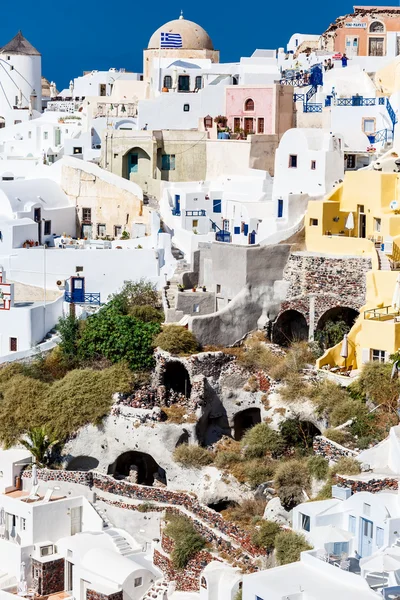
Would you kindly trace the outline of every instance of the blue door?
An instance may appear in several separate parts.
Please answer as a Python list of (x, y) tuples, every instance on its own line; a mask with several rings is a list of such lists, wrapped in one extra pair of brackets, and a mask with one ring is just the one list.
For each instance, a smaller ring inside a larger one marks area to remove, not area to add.
[(369, 557), (372, 553), (373, 528), (373, 523), (367, 519), (361, 518), (360, 537), (360, 553), (361, 557)]
[(85, 299), (85, 281), (83, 277), (71, 277), (71, 284), (72, 302), (77, 303), (84, 303)]
[(129, 174), (138, 172), (138, 155), (137, 153), (133, 153), (129, 155)]
[(180, 195), (175, 195), (175, 204), (173, 212), (174, 215), (180, 215)]
[(249, 235), (249, 244), (251, 245), (255, 244), (256, 232), (253, 230)]
[(283, 199), (278, 199), (278, 218), (282, 218), (283, 216)]

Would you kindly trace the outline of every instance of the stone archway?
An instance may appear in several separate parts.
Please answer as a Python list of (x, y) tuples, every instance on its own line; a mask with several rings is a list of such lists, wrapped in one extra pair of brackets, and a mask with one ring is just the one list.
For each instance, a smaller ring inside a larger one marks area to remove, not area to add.
[(281, 313), (276, 320), (273, 326), (273, 331), (272, 338), (273, 342), (282, 346), (289, 346), (292, 342), (299, 341), (308, 340), (309, 333), (309, 329), (306, 318), (303, 314), (296, 310), (289, 309)]
[(322, 314), (318, 321), (316, 330), (322, 330), (328, 321), (338, 322), (339, 321), (343, 321), (351, 328), (359, 315), (358, 311), (350, 307), (340, 306), (336, 306), (329, 309)]
[(233, 421), (233, 436), (236, 441), (240, 441), (243, 437), (246, 431), (255, 425), (261, 422), (261, 412), (259, 408), (252, 407), (239, 412), (235, 414)]
[(163, 383), (165, 384), (167, 400), (172, 402), (180, 397), (190, 398), (191, 392), (191, 383), (189, 373), (183, 364), (178, 361), (171, 361), (166, 363), (163, 375)]
[(137, 147), (132, 147), (123, 157), (123, 170), (122, 168), (123, 177), (129, 180), (138, 182), (146, 178), (151, 177), (151, 160), (150, 156), (143, 148)]
[(108, 468), (108, 473), (118, 479), (125, 479), (133, 483), (150, 486), (153, 486), (156, 481), (162, 484), (166, 485), (167, 483), (165, 470), (159, 466), (152, 456), (146, 453), (138, 451), (127, 451), (119, 456)]
[(97, 468), (99, 464), (99, 460), (94, 457), (81, 455), (73, 458), (68, 464), (66, 468), (67, 471), (89, 471)]

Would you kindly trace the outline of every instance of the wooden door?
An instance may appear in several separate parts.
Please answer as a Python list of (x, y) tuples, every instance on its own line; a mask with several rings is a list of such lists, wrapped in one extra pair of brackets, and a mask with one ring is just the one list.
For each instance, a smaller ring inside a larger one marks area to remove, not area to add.
[(244, 120), (244, 125), (245, 125), (244, 129), (246, 134), (248, 134), (254, 131), (253, 126), (253, 118), (246, 117)]

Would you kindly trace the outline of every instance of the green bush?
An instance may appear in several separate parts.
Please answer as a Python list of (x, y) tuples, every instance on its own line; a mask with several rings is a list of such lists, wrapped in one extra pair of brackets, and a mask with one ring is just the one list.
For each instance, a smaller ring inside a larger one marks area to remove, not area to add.
[(275, 466), (271, 461), (270, 463), (263, 461), (261, 464), (259, 463), (254, 464), (255, 461), (250, 461), (246, 469), (246, 478), (251, 487), (255, 488), (264, 483), (272, 479), (274, 475), (275, 471)]
[(184, 327), (177, 325), (165, 325), (160, 333), (155, 340), (155, 345), (163, 350), (176, 355), (194, 354), (199, 351), (199, 344), (193, 333)]
[(323, 380), (322, 382), (318, 382), (314, 388), (311, 398), (316, 407), (316, 414), (319, 416), (329, 420), (332, 412), (337, 405), (340, 405), (350, 400), (349, 395), (346, 389), (328, 380)]
[(279, 433), (273, 430), (265, 423), (257, 424), (246, 432), (242, 440), (241, 444), (246, 458), (256, 458), (264, 456), (269, 453), (273, 456), (277, 456), (281, 454), (284, 449), (284, 443)]
[(279, 565), (283, 565), (299, 561), (301, 552), (313, 549), (307, 542), (303, 535), (290, 531), (283, 531), (278, 533), (275, 539), (276, 558)]
[(171, 555), (173, 567), (180, 570), (185, 568), (188, 562), (200, 551), (205, 547), (206, 542), (202, 536), (197, 532), (189, 519), (183, 516), (167, 515), (168, 523), (164, 530), (165, 535), (174, 540), (174, 549)]
[(356, 460), (350, 457), (341, 457), (331, 469), (332, 475), (340, 474), (347, 475), (356, 475), (361, 472), (361, 468), (360, 463)]
[(282, 438), (287, 448), (299, 448), (305, 450), (312, 448), (313, 442), (313, 438), (315, 434), (315, 428), (312, 423), (305, 421), (301, 421), (298, 416), (295, 416), (280, 422), (279, 429)]
[(299, 460), (294, 459), (279, 464), (276, 471), (274, 479), (274, 485), (276, 492), (280, 499), (282, 504), (286, 510), (290, 510), (295, 506), (303, 501), (304, 496), (303, 492), (309, 488), (310, 480), (309, 472), (305, 463)]
[(328, 439), (336, 443), (341, 445), (345, 445), (349, 437), (349, 434), (345, 431), (341, 429), (329, 429), (324, 432), (324, 436)]
[(2, 398), (0, 405), (0, 441), (7, 446), (12, 445), (29, 430), (42, 426), (54, 437), (62, 441), (88, 423), (99, 424), (108, 413), (112, 405), (112, 396), (114, 392), (128, 393), (132, 386), (132, 374), (126, 364), (121, 363), (101, 371), (86, 369), (70, 371), (65, 377), (50, 384), (21, 374), (15, 375), (8, 379), (3, 372), (3, 379), (0, 378), (0, 391)]
[(400, 394), (400, 380), (397, 378), (391, 379), (392, 363), (382, 363), (377, 361), (373, 361), (364, 365), (357, 383), (359, 391), (376, 404), (383, 405), (389, 408), (396, 408), (397, 404), (397, 400)]
[(253, 524), (256, 519), (262, 518), (265, 510), (265, 501), (258, 499), (249, 499), (243, 501), (240, 505), (229, 508), (223, 514), (226, 519), (233, 522), (246, 529), (247, 529)]
[(323, 480), (328, 476), (329, 468), (329, 463), (323, 456), (315, 455), (309, 458), (307, 462), (308, 469), (311, 476), (319, 480)]
[(195, 445), (181, 444), (174, 450), (173, 457), (175, 461), (185, 467), (190, 468), (200, 468), (208, 465), (213, 462), (213, 457), (211, 453), (207, 450), (199, 446)]
[(280, 528), (278, 524), (274, 522), (266, 520), (262, 520), (257, 527), (252, 536), (252, 543), (257, 546), (266, 549), (268, 553), (272, 551), (275, 547), (275, 540), (277, 535), (280, 531)]
[(345, 321), (341, 320), (336, 321), (328, 320), (324, 326), (322, 330), (317, 330), (315, 334), (316, 339), (320, 344), (323, 349), (331, 348), (343, 340), (345, 334), (346, 334), (350, 331), (350, 327)]
[(153, 349), (154, 339), (160, 329), (159, 323), (145, 323), (129, 315), (119, 313), (114, 304), (110, 303), (98, 312), (87, 319), (78, 344), (78, 353), (81, 359), (91, 359), (101, 356), (107, 358), (113, 363), (126, 361), (132, 370), (147, 370), (153, 366)]
[(285, 385), (279, 390), (279, 394), (283, 401), (288, 402), (292, 402), (301, 399), (308, 398), (310, 395), (310, 390), (311, 386), (305, 382), (301, 374), (294, 372), (290, 371), (284, 379)]
[(112, 295), (109, 299), (109, 303), (111, 303), (117, 311), (125, 315), (131, 314), (131, 310), (136, 306), (150, 306), (156, 309), (159, 309), (161, 305), (161, 300), (160, 295), (155, 286), (150, 281), (143, 279), (139, 281), (129, 281), (125, 282), (123, 288), (117, 293)]
[(238, 360), (246, 369), (257, 371), (262, 370), (269, 373), (283, 363), (284, 359), (283, 357), (273, 352), (264, 344), (257, 340), (251, 340), (249, 344), (245, 346), (244, 350), (245, 351), (239, 354)]
[(162, 310), (155, 308), (150, 305), (139, 305), (135, 306), (130, 309), (130, 315), (135, 318), (141, 321), (148, 323), (161, 323), (164, 319), (164, 315)]
[(75, 362), (77, 353), (79, 333), (79, 321), (74, 316), (70, 315), (59, 319), (57, 326), (57, 329), (61, 339), (59, 346), (64, 359), (71, 362)]
[(214, 461), (215, 465), (219, 468), (226, 468), (233, 464), (241, 461), (243, 459), (239, 453), (232, 451), (219, 451)]

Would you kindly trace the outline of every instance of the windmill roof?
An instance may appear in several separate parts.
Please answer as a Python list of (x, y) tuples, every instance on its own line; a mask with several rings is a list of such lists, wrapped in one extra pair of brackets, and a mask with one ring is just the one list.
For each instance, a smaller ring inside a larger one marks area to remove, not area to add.
[(24, 55), (35, 55), (40, 56), (40, 52), (37, 51), (32, 45), (23, 35), (21, 31), (19, 31), (14, 38), (3, 47), (1, 49), (0, 53), (6, 53)]

